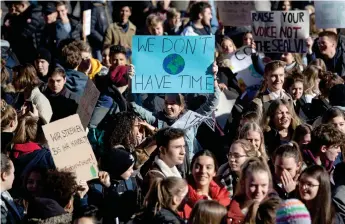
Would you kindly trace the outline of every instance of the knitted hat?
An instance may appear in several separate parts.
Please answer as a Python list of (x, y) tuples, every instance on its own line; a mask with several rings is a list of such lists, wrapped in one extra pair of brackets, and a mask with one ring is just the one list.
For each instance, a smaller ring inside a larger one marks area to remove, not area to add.
[(276, 212), (276, 224), (311, 224), (311, 218), (309, 212), (306, 207), (300, 200), (296, 199), (289, 199), (285, 201), (281, 203), (281, 204)]
[(332, 106), (336, 106), (345, 107), (345, 84), (339, 84), (334, 86), (333, 86), (330, 91), (329, 96), (329, 101)]
[(128, 71), (127, 66), (117, 66), (114, 68), (110, 68), (110, 71), (109, 75), (112, 82), (116, 87), (120, 87), (124, 86), (128, 84), (128, 81), (126, 77), (127, 71)]
[(46, 60), (50, 65), (51, 61), (51, 56), (50, 52), (46, 49), (45, 48), (41, 48), (37, 51), (36, 60), (38, 59), (42, 59)]
[(114, 148), (116, 149), (111, 149), (107, 151), (101, 159), (101, 166), (103, 170), (108, 172), (112, 180), (113, 179), (119, 180), (121, 175), (127, 171), (135, 162), (135, 160), (132, 154), (128, 152), (123, 148)]

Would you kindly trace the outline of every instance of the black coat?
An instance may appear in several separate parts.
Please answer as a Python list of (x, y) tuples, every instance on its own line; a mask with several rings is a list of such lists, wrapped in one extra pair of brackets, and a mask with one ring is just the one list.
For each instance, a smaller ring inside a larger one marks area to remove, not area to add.
[(153, 224), (184, 224), (185, 222), (184, 220), (180, 218), (177, 214), (169, 209), (168, 209), (163, 208), (154, 215), (154, 211), (152, 210), (148, 210), (143, 213), (144, 214), (139, 215), (133, 220), (127, 223), (128, 224), (144, 224), (148, 223)]
[(108, 6), (101, 3), (94, 3), (92, 8), (91, 19), (91, 33), (88, 37), (88, 39), (90, 43), (90, 45), (97, 49), (101, 49), (103, 45), (103, 41), (105, 34), (106, 30), (108, 27), (112, 22), (111, 14), (110, 13), (108, 9)]
[(78, 105), (77, 96), (77, 95), (73, 93), (65, 87), (64, 87), (62, 91), (60, 93), (56, 94), (52, 93), (49, 88), (46, 88), (46, 89), (43, 93), (47, 98), (49, 101), (52, 108), (53, 114), (51, 120), (51, 122), (67, 117), (76, 113)]
[(11, 47), (21, 63), (21, 64), (25, 63), (29, 63), (33, 62), (35, 58), (35, 54), (36, 50), (40, 47), (41, 41), (42, 36), (45, 24), (44, 18), (42, 12), (42, 8), (39, 4), (38, 6), (30, 5), (27, 10), (18, 16), (13, 18), (11, 26), (12, 27), (12, 31), (8, 41), (11, 43)]

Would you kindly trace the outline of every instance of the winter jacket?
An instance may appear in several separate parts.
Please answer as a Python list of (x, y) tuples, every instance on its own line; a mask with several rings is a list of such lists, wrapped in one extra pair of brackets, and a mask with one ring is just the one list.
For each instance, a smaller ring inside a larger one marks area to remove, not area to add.
[(41, 150), (41, 146), (39, 144), (32, 142), (27, 142), (29, 143), (19, 144), (15, 144), (13, 145), (13, 149), (11, 151), (11, 157), (13, 158), (17, 158), (21, 156), (26, 154), (31, 153), (37, 150)]
[(102, 73), (101, 75), (107, 74), (108, 73), (108, 69), (104, 66), (101, 63), (101, 62), (96, 59), (92, 58), (90, 60), (91, 65), (91, 69), (88, 75), (88, 76), (90, 79), (94, 79), (95, 77), (101, 73)]
[(185, 224), (186, 222), (182, 219), (181, 219), (177, 213), (169, 209), (163, 208), (154, 214), (154, 209), (152, 209), (146, 208), (143, 213), (136, 216), (134, 219), (127, 223), (128, 224), (148, 224), (146, 223), (155, 224)]
[(28, 205), (29, 203), (27, 214), (28, 224), (65, 224), (72, 223), (72, 214), (70, 213), (65, 212), (63, 207), (56, 202), (55, 200), (48, 198), (35, 198), (28, 202)]
[(35, 87), (32, 91), (30, 96), (28, 99), (28, 101), (32, 102), (33, 104), (37, 106), (38, 113), (40, 118), (42, 118), (45, 123), (49, 123), (53, 114), (52, 108), (49, 101), (43, 93), (41, 93), (38, 87)]
[(70, 90), (65, 87), (64, 87), (60, 92), (56, 94), (52, 92), (49, 88), (46, 88), (44, 92), (43, 93), (47, 98), (49, 101), (53, 111), (53, 116), (52, 114), (51, 122), (67, 117), (76, 113), (78, 105), (78, 98), (76, 94), (71, 92)]
[[(211, 181), (209, 188), (209, 195), (213, 200), (217, 201), (222, 205), (226, 207), (230, 204), (229, 192), (228, 192), (226, 188), (224, 187), (219, 186), (215, 181)], [(209, 199), (205, 196), (200, 195), (197, 193), (195, 188), (190, 184), (188, 186), (188, 191), (186, 204), (184, 205), (182, 217), (186, 219), (189, 219), (192, 209), (199, 200), (205, 200)]]
[(1, 134), (1, 149), (3, 153), (7, 153), (5, 152), (10, 151), (11, 147), (11, 143), (13, 139), (14, 135), (14, 133), (12, 132), (6, 132), (2, 131)]
[(88, 195), (88, 200), (89, 204), (93, 204), (100, 209), (101, 215), (103, 218), (103, 223), (111, 224), (116, 222), (116, 218), (120, 219), (120, 223), (125, 223), (130, 219), (132, 215), (139, 211), (141, 204), (141, 197), (140, 190), (134, 177), (129, 178), (131, 179), (125, 180), (112, 180), (112, 185), (108, 188), (103, 187), (97, 180), (90, 184), (90, 189)]
[(239, 177), (235, 172), (231, 171), (231, 167), (230, 169), (229, 164), (228, 162), (219, 167), (216, 178), (217, 182), (218, 183), (219, 183), (226, 188), (229, 193), (229, 198), (231, 199), (234, 195)]
[(9, 192), (8, 191), (4, 191), (2, 192), (1, 193), (1, 198), (0, 202), (1, 206), (1, 224), (12, 224), (21, 223), (21, 219), (22, 220), (24, 215), (21, 208), (20, 210), (18, 207), (13, 200), (13, 199)]
[[(273, 153), (279, 146), (288, 142), (281, 141), (280, 136), (278, 130), (274, 129), (275, 128), (270, 128), (270, 130), (264, 132), (265, 146), (267, 153), (269, 157), (272, 156)], [(290, 128), (289, 129), (289, 132), (290, 136), (293, 136), (293, 133), (295, 131)]]
[(333, 203), (335, 206), (336, 210), (340, 216), (341, 216), (345, 223), (345, 196), (344, 198), (345, 192), (345, 185), (339, 185), (334, 191), (332, 195), (332, 199)]
[(241, 210), (240, 205), (241, 197), (239, 197), (235, 196), (232, 200), (229, 207), (228, 214), (228, 218), (230, 222), (230, 223), (234, 223), (239, 224), (244, 223), (245, 215)]
[(80, 99), (83, 94), (88, 78), (84, 73), (71, 69), (67, 69), (65, 70), (66, 74), (66, 83), (65, 85), (70, 91), (78, 96), (78, 100)]
[(35, 54), (36, 50), (40, 47), (42, 35), (44, 28), (45, 24), (42, 12), (42, 7), (39, 5), (36, 6), (32, 4), (21, 14), (13, 18), (11, 26), (13, 31), (11, 35), (8, 40), (10, 41), (12, 49), (18, 58), (21, 64), (28, 63), (32, 63), (35, 58)]
[[(165, 116), (163, 111), (156, 114), (150, 112), (134, 103), (132, 105), (141, 118), (145, 120), (150, 124), (156, 127), (161, 128), (171, 126), (177, 120), (170, 120)], [(214, 94), (209, 95), (207, 101), (198, 108), (195, 112), (200, 114), (204, 116), (210, 116), (216, 109), (218, 105), (219, 101), (220, 89), (216, 86)], [(185, 137), (186, 143), (188, 148), (189, 160), (191, 160), (195, 153), (199, 151), (197, 144), (194, 140), (197, 133), (197, 127), (190, 127), (186, 132)]]
[(112, 19), (108, 9), (108, 6), (106, 4), (98, 3), (93, 3), (91, 14), (91, 33), (88, 37), (90, 44), (94, 48), (98, 49), (102, 49), (104, 37), (106, 33), (106, 30), (111, 23), (112, 23)]
[(104, 40), (103, 46), (120, 45), (130, 48), (132, 47), (132, 38), (136, 33), (136, 26), (129, 21), (127, 31), (126, 31), (120, 26), (115, 22), (115, 23), (110, 24), (106, 31), (105, 35)]
[[(204, 35), (194, 26), (193, 22), (190, 22), (184, 29), (181, 34), (183, 36), (195, 36)], [(205, 32), (208, 34), (206, 35), (210, 35), (212, 34), (211, 29), (210, 27), (206, 26), (204, 26)]]

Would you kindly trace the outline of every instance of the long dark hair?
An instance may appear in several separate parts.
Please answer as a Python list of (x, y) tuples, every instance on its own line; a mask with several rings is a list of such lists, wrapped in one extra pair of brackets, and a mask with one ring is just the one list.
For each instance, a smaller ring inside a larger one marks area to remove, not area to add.
[(321, 166), (317, 165), (313, 165), (305, 169), (300, 176), (301, 179), (304, 176), (309, 176), (315, 179), (319, 182), (319, 188), (316, 196), (310, 203), (306, 203), (301, 199), (300, 192), (298, 192), (299, 198), (306, 204), (312, 218), (312, 224), (332, 224), (334, 221), (335, 213), (332, 207), (331, 196), (331, 192), (330, 177), (327, 171)]

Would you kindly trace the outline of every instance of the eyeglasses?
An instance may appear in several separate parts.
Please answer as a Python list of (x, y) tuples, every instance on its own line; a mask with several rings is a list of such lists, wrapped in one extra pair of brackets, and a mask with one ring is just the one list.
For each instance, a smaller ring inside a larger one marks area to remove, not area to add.
[(315, 185), (310, 183), (310, 182), (299, 181), (299, 184), (303, 187), (311, 188), (319, 186), (320, 185)]
[(247, 157), (247, 155), (241, 155), (237, 153), (232, 154), (234, 153), (229, 153), (228, 156), (228, 158), (233, 158), (238, 159), (243, 157)]

